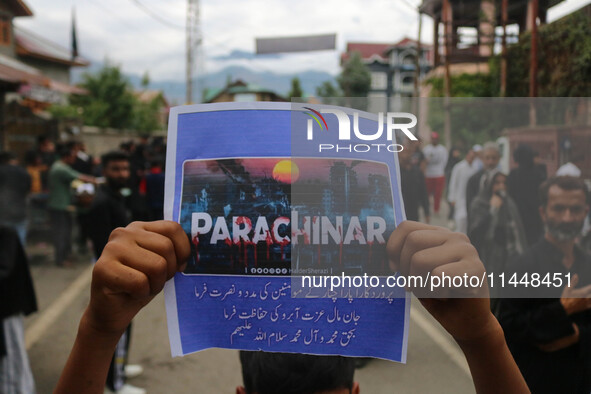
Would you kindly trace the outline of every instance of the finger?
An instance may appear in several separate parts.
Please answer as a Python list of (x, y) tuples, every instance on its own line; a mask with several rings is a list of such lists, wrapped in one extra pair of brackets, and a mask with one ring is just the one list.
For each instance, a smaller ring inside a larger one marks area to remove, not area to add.
[[(137, 244), (138, 237), (128, 237), (117, 236), (108, 243), (104, 250), (100, 260), (109, 262), (109, 266), (119, 266), (123, 265), (141, 273), (147, 278), (149, 286), (148, 293), (154, 295), (161, 291), (168, 277), (168, 263), (165, 257), (150, 250), (144, 248)], [(132, 234), (139, 237), (148, 235), (146, 232), (136, 230)], [(131, 230), (125, 229), (128, 236)]]
[(174, 245), (171, 239), (158, 233), (149, 231), (143, 231), (142, 236), (137, 239), (136, 240), (137, 245), (158, 255), (163, 257), (166, 261), (166, 279), (171, 278), (178, 271), (178, 266)]
[(181, 266), (190, 256), (190, 243), (182, 227), (177, 222), (161, 220), (162, 221), (146, 222), (140, 223), (145, 230), (155, 232), (168, 237), (173, 243), (177, 261), (177, 266)]
[(579, 278), (578, 274), (574, 274), (571, 281), (570, 286), (567, 287), (570, 287), (572, 289), (576, 287), (577, 286), (579, 282)]
[[(446, 265), (463, 260), (467, 258), (478, 260), (475, 248), (470, 244), (466, 242), (453, 242), (448, 239), (439, 246), (422, 249), (420, 249), (409, 258), (409, 275), (416, 275), (425, 276), (439, 266)], [(453, 274), (464, 274), (456, 269)]]
[(144, 273), (125, 265), (115, 260), (109, 259), (99, 259), (94, 267), (92, 277), (92, 282), (93, 288), (106, 294), (125, 294), (135, 299), (141, 299), (150, 296), (150, 286), (148, 278)]
[(444, 274), (453, 278), (458, 277), (462, 277), (461, 286), (455, 286), (459, 281), (454, 283), (452, 278), (452, 286), (446, 286), (449, 291), (446, 297), (455, 298), (489, 298), (489, 288), (484, 266), (480, 259), (465, 258), (459, 261), (436, 267), (431, 273), (431, 277), (442, 277)]
[(571, 297), (580, 298), (587, 298), (591, 297), (591, 285), (588, 285), (581, 288), (570, 291), (569, 294)]
[[(418, 262), (416, 269), (426, 265), (424, 273), (429, 272), (438, 265), (446, 264), (455, 261), (460, 260), (465, 252), (465, 248), (460, 247), (462, 244), (469, 245), (466, 237), (458, 233), (436, 229), (437, 230), (418, 230), (414, 231), (407, 236), (400, 255), (399, 268), (400, 272), (404, 275), (409, 274), (413, 269), (414, 261)], [(435, 252), (431, 249), (437, 249)]]
[[(169, 278), (168, 274), (169, 270), (169, 265), (166, 259), (161, 255), (140, 247), (138, 246), (134, 252), (133, 257), (122, 261), (123, 264), (144, 274), (148, 278), (150, 291), (150, 295), (157, 295), (163, 288), (165, 283)], [(175, 271), (169, 276), (172, 277)]]
[(433, 230), (440, 229), (439, 227), (411, 221), (404, 221), (398, 225), (396, 229), (392, 233), (387, 243), (387, 250), (391, 270), (395, 272), (399, 270), (400, 254), (408, 235), (414, 231), (421, 230)]

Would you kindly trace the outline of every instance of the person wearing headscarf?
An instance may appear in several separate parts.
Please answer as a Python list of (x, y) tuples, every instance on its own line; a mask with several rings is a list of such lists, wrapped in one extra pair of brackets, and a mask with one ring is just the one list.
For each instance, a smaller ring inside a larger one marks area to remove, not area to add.
[(535, 153), (530, 146), (524, 144), (520, 144), (513, 153), (514, 160), (519, 166), (511, 171), (507, 179), (507, 192), (516, 204), (520, 214), (524, 227), (525, 235), (529, 245), (535, 244), (543, 234), (543, 226), (539, 211), (539, 200), (538, 191), (540, 186), (545, 179), (542, 173), (536, 167), (534, 161)]
[[(500, 172), (496, 172), (486, 181), (478, 195), (472, 202), (470, 209), (470, 220), (468, 232), (471, 241), (478, 251), (487, 271), (497, 275), (505, 270), (505, 265), (509, 257), (522, 254), (527, 246), (523, 225), (516, 204), (506, 191), (506, 175)], [(499, 288), (491, 288), (491, 307), (495, 313), (498, 302)]]

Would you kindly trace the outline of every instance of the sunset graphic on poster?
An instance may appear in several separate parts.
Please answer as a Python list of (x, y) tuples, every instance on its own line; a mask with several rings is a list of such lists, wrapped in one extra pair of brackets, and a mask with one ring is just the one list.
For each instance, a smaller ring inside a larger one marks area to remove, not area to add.
[(299, 168), (293, 161), (289, 160), (282, 160), (277, 163), (273, 169), (272, 177), (276, 180), (285, 183), (290, 184), (297, 181), (299, 178)]

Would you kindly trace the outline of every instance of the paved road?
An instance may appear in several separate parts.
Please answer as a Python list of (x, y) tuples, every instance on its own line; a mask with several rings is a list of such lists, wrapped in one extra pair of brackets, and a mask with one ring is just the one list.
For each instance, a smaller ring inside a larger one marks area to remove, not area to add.
[[(51, 393), (66, 359), (75, 336), (79, 319), (88, 301), (91, 264), (89, 256), (82, 256), (73, 268), (67, 269), (55, 267), (49, 262), (50, 249), (37, 246), (28, 249), (33, 256), (32, 269), (41, 311), (26, 320), (26, 335), (29, 346), (29, 354), (39, 394)], [(143, 364), (146, 373), (129, 383), (148, 389), (148, 393), (231, 393), (241, 381), (240, 368), (236, 351), (213, 349), (180, 358), (171, 358), (167, 333), (164, 299), (161, 294), (136, 317), (132, 339), (131, 362)], [(364, 368), (357, 371), (355, 376), (364, 393), (474, 393), (465, 360), (451, 339), (423, 309), (415, 298), (411, 314), (407, 365), (381, 360), (373, 360)]]

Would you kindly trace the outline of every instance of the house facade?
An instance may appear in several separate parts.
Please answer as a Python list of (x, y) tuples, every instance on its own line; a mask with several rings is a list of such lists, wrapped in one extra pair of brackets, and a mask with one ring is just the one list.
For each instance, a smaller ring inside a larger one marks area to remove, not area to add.
[(422, 79), (432, 68), (432, 46), (424, 44), (420, 45), (420, 54), (418, 41), (406, 37), (394, 44), (384, 43), (368, 43), (360, 42), (347, 44), (347, 50), (341, 57), (341, 64), (347, 61), (352, 53), (358, 52), (371, 74), (371, 84), (368, 96), (368, 111), (383, 111), (391, 108), (395, 98), (415, 96), (415, 80), (418, 74), (418, 85)]
[(15, 26), (13, 22), (16, 17), (32, 17), (33, 13), (23, 0), (0, 0), (0, 149), (11, 150), (18, 153), (33, 146), (37, 136), (44, 134), (57, 134), (57, 124), (46, 117), (35, 115), (53, 104), (66, 104), (69, 94), (85, 94), (83, 89), (70, 85), (70, 67), (89, 65), (88, 61), (71, 55), (70, 51), (35, 34)]

